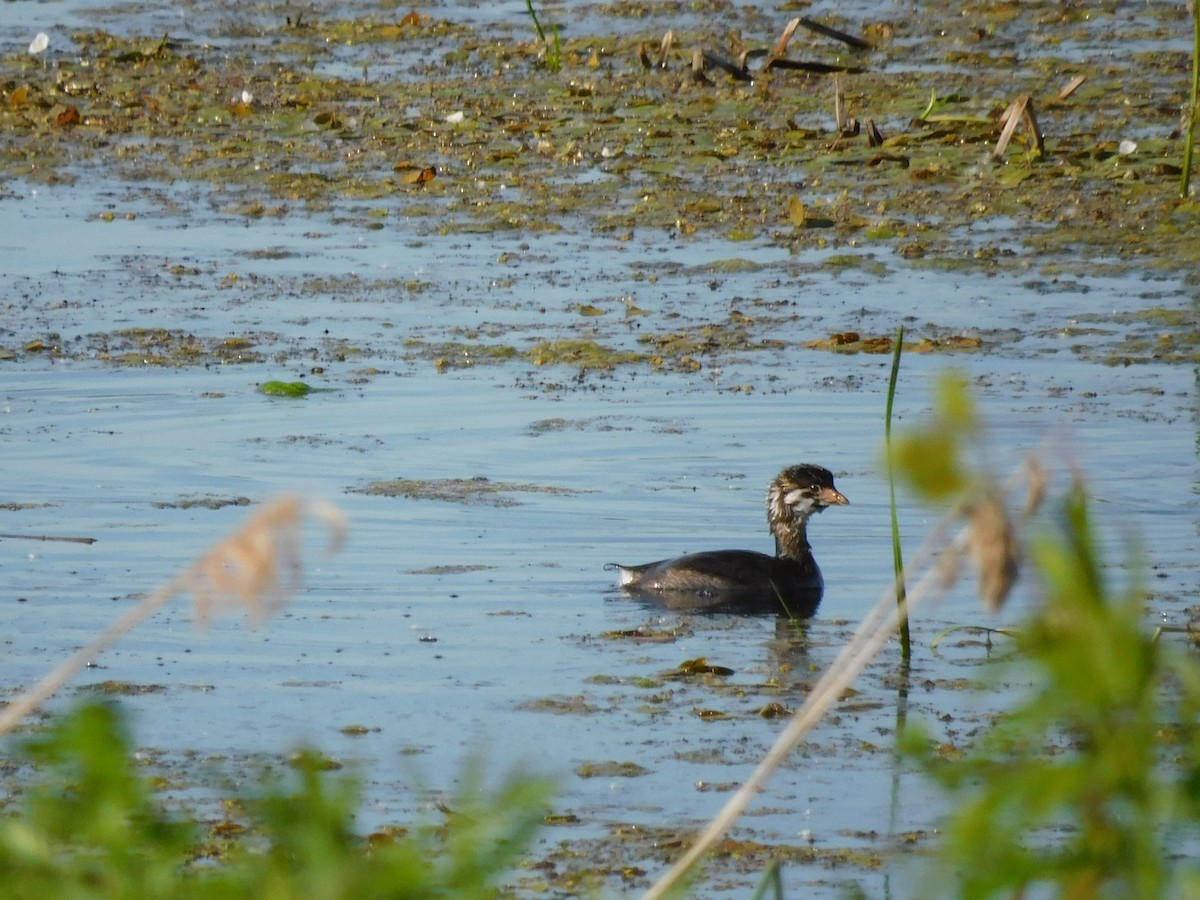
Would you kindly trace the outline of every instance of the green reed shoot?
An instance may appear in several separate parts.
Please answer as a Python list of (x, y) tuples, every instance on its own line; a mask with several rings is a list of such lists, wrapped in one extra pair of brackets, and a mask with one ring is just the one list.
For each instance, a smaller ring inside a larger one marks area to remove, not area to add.
[(1192, 13), (1193, 25), (1192, 76), (1190, 99), (1187, 118), (1187, 126), (1181, 180), (1181, 197), (1186, 198), (1189, 193), (1191, 172), (1193, 157), (1198, 103), (1200, 103), (1200, 2), (1190, 0), (1188, 5)]
[(905, 607), (906, 597), (903, 556), (900, 540), (896, 500), (894, 465), (891, 450), (892, 413), (902, 351), (904, 328), (900, 325), (895, 340), (885, 409), (885, 450), (887, 454), (887, 466), (889, 487), (891, 528), (894, 570), (896, 582), (896, 601), (900, 612), (899, 623), (899, 633), (903, 660), (907, 663), (911, 660), (911, 639), (908, 614)]
[(546, 49), (547, 57), (547, 65), (551, 72), (558, 72), (561, 67), (562, 55), (557, 26), (552, 26), (553, 44), (548, 40), (539, 20), (531, 0), (526, 0), (527, 9), (533, 22), (538, 39)]

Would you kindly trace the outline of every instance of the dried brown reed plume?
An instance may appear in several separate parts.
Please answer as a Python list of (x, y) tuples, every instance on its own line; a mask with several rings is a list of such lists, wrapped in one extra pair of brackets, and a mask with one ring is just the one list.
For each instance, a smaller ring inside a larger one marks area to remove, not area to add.
[(287, 496), (272, 500), (255, 512), (238, 531), (216, 544), (184, 570), (152, 592), (94, 640), (73, 655), (0, 711), (0, 735), (4, 734), (56, 692), (105, 649), (179, 593), (190, 593), (194, 600), (193, 613), (198, 626), (204, 626), (213, 614), (243, 608), (253, 623), (259, 623), (283, 608), (298, 588), (302, 573), (302, 527), (306, 518), (314, 518), (323, 524), (329, 533), (328, 552), (333, 553), (339, 548), (346, 529), (345, 515), (333, 504)]

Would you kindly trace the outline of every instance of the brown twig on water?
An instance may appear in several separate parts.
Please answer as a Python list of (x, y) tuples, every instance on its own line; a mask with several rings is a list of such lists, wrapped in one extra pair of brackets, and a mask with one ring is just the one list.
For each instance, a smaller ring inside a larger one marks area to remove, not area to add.
[(845, 95), (843, 90), (840, 76), (835, 75), (834, 80), (834, 97), (835, 129), (840, 136), (846, 130), (845, 100)]
[(794, 18), (788, 22), (780, 36), (771, 50), (768, 59), (768, 64), (771, 59), (780, 58), (784, 56), (787, 50), (788, 45), (793, 35), (801, 20), (798, 18)]
[(847, 73), (859, 73), (864, 70), (860, 67), (785, 59), (785, 53), (797, 27), (803, 24), (811, 30), (839, 39), (856, 40), (852, 37), (822, 26), (810, 20), (798, 17), (789, 21), (762, 65), (764, 71), (774, 69), (805, 71), (816, 74)]
[(1078, 75), (1071, 79), (1063, 89), (1056, 96), (1056, 100), (1061, 101), (1066, 99), (1073, 93), (1087, 80), (1087, 76), (1083, 75)]
[(709, 51), (702, 51), (703, 62), (721, 69), (736, 79), (742, 81), (752, 81), (752, 76), (746, 68), (744, 54), (741, 65), (731, 62)]
[(0, 539), (30, 540), (64, 542), (87, 544), (94, 544), (98, 539), (88, 537), (41, 535), (28, 535), (0, 533)]
[(764, 69), (775, 69), (799, 71), (803, 71), (814, 74), (831, 74), (836, 73), (859, 74), (865, 71), (864, 67), (806, 61), (802, 61), (769, 57), (763, 67)]
[(802, 17), (792, 21), (813, 32), (842, 42), (853, 48), (861, 50), (870, 50), (874, 47), (865, 40), (822, 24), (806, 17)]

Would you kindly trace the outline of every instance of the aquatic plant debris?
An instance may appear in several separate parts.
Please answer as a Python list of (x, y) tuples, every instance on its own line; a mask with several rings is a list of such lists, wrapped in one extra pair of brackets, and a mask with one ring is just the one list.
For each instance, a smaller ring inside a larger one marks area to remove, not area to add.
[[(838, 76), (859, 111), (886, 125), (885, 152), (908, 159), (908, 169), (873, 168), (866, 134), (846, 140), (832, 130), (829, 114), (831, 76), (781, 68), (779, 43), (769, 53), (767, 43), (785, 24), (760, 11), (727, 9), (705, 23), (652, 20), (676, 11), (611, 8), (600, 18), (586, 7), (574, 14), (587, 25), (607, 23), (618, 31), (588, 32), (575, 23), (563, 45), (561, 74), (541, 66), (544, 47), (433, 17), (343, 19), (310, 15), (296, 28), (283, 16), (257, 21), (213, 53), (202, 41), (78, 30), (69, 36), (75, 52), (46, 69), (28, 67), (28, 52), (0, 56), (0, 76), (6, 85), (0, 109), (0, 172), (5, 178), (69, 181), (96, 167), (144, 180), (191, 180), (238, 193), (241, 215), (269, 214), (282, 202), (318, 208), (347, 201), (385, 198), (401, 216), (436, 200), (435, 228), (560, 229), (577, 220), (598, 234), (681, 225), (729, 235), (744, 232), (788, 246), (852, 241), (857, 221), (891, 223), (900, 235), (926, 234), (934, 253), (956, 256), (953, 228), (1022, 210), (1033, 219), (1055, 223), (1062, 239), (1087, 252), (1150, 255), (1157, 265), (1192, 266), (1196, 211), (1171, 196), (1178, 169), (1178, 141), (1126, 159), (1108, 151), (1128, 119), (1167, 136), (1176, 126), (1181, 53), (1117, 54), (1103, 69), (1062, 55), (1047, 39), (1085, 41), (1112, 21), (1104, 11), (1091, 18), (1033, 2), (1014, 17), (980, 9), (992, 40), (980, 42), (967, 17), (945, 23), (935, 44), (917, 31), (923, 16), (822, 27), (858, 44), (854, 65)], [(1043, 160), (981, 168), (979, 150), (998, 138), (1000, 111), (1016, 93), (1038, 107)], [(751, 78), (698, 83), (679, 74), (695, 46), (718, 56), (734, 29), (744, 35), (743, 59), (764, 53), (773, 64)], [(832, 236), (786, 228), (797, 173), (823, 197), (839, 197)], [(1156, 7), (1120, 25), (1124, 44), (1153, 39), (1175, 23)], [(355, 81), (324, 72), (334, 45), (365, 58), (368, 78)], [(638, 29), (673, 33), (669, 48), (649, 71), (638, 61), (637, 46), (658, 41)], [(377, 44), (398, 45), (408, 68), (371, 66)], [(1035, 48), (1019, 66), (994, 65), (1010, 43)], [(1184, 233), (1138, 236), (1145, 221), (1170, 222)], [(637, 204), (604, 202), (647, 177)], [(200, 35), (223, 24), (194, 10), (188, 25)], [(477, 192), (469, 204), (453, 199), (467, 172)], [(287, 155), (288, 169), (246, 163)], [(932, 90), (943, 113), (920, 116)], [(61, 117), (72, 109), (79, 117), (68, 132)], [(114, 160), (108, 144), (118, 136), (123, 150)], [(1150, 98), (1129, 108), (1121, 98)], [(415, 117), (394, 114), (415, 104)], [(469, 127), (482, 119), (499, 128)], [(605, 177), (578, 179), (588, 169)], [(518, 195), (500, 188), (519, 183)]]
[(305, 397), (313, 391), (312, 386), (304, 382), (267, 381), (259, 385), (258, 391), (267, 396), (292, 398), (297, 399)]
[[(1006, 12), (984, 5), (967, 10), (986, 26), (987, 41), (961, 16), (929, 37), (919, 7), (906, 17), (784, 20), (777, 12), (729, 7), (704, 18), (675, 5), (573, 6), (557, 73), (546, 70), (544, 46), (510, 23), (457, 21), (421, 14), (266, 16), (231, 30), (217, 13), (189, 12), (189, 37), (121, 33), (122, 18), (63, 36), (72, 48), (39, 68), (20, 45), (0, 55), (0, 178), (17, 189), (111, 178), (146, 191), (156, 209), (88, 211), (114, 228), (148, 215), (180, 221), (203, 205), (224, 222), (330, 220), (391, 237), (566, 235), (636, 251), (673, 240), (706, 240), (820, 256), (817, 265), (885, 278), (897, 266), (1025, 278), (1054, 270), (1190, 272), (1200, 266), (1200, 202), (1174, 197), (1181, 145), (1177, 133), (1182, 53), (1112, 53), (1102, 69), (1074, 47), (1156, 46), (1178, 23), (1157, 5), (1126, 21), (1110, 9), (1089, 15), (1037, 1)], [(481, 365), (571, 367), (588, 375), (646, 367), (689, 375), (713, 370), (746, 349), (785, 350), (769, 320), (752, 314), (728, 340), (650, 349), (648, 336), (730, 327), (707, 310), (686, 322), (645, 297), (584, 295), (544, 312), (542, 324), (497, 325), (486, 336), (430, 326), (366, 347), (336, 330), (313, 342), (281, 328), (218, 333), (201, 318), (194, 331), (140, 326), (62, 336), (31, 316), (0, 337), (0, 360), (97, 359), (116, 365), (177, 367), (296, 359), (316, 351), (320, 368), (354, 354), (427, 363), (444, 372)], [(190, 260), (145, 260), (186, 287), (236, 293), (247, 302), (329, 289), (342, 298), (445, 290), (429, 279), (355, 276), (298, 279), (252, 271), (213, 271)], [(1169, 339), (1081, 341), (1064, 349), (1114, 364), (1193, 361), (1198, 353), (1195, 330), (1170, 329)], [(1013, 98), (1027, 98), (1016, 135), (1041, 140), (1042, 150), (993, 160)], [(768, 59), (751, 79), (690, 77), (696, 50), (741, 65)], [(971, 334), (944, 334), (922, 348), (943, 353), (977, 350)], [(782, 66), (785, 55), (861, 71), (824, 74)], [(834, 349), (812, 333), (800, 336), (810, 350)], [(248, 248), (246, 259), (270, 260), (271, 248)], [(1030, 47), (1018, 63), (1004, 47)], [(871, 122), (860, 135), (850, 122)]]
[(483, 476), (477, 476), (472, 478), (414, 479), (400, 479), (372, 482), (361, 488), (351, 488), (351, 492), (373, 495), (465, 503), (480, 501), (496, 506), (514, 506), (519, 502), (509, 495), (514, 493), (577, 494), (580, 490), (563, 486), (493, 481)]

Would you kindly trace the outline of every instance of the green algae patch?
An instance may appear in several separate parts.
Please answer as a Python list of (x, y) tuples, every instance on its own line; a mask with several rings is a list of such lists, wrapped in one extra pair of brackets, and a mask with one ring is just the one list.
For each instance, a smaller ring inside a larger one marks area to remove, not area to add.
[(586, 369), (612, 369), (621, 364), (645, 362), (646, 356), (637, 352), (612, 349), (594, 341), (582, 339), (552, 341), (548, 340), (540, 341), (532, 348), (524, 353), (523, 357), (537, 366), (556, 365), (571, 365)]
[(521, 710), (535, 712), (542, 712), (560, 715), (593, 715), (601, 711), (598, 706), (581, 696), (574, 696), (541, 698), (523, 702), (516, 707)]
[(651, 363), (657, 367), (673, 368), (688, 371), (696, 371), (702, 367), (698, 358), (737, 351), (749, 351), (782, 346), (779, 342), (763, 340), (754, 333), (755, 320), (734, 310), (727, 322), (702, 324), (685, 330), (645, 334), (638, 338), (640, 343), (652, 346), (655, 352), (650, 356)]
[(581, 764), (575, 769), (575, 773), (581, 778), (595, 778), (599, 777), (610, 778), (615, 777), (630, 778), (639, 777), (649, 774), (649, 770), (637, 763), (626, 761), (605, 761), (607, 762), (587, 763)]
[(167, 693), (167, 686), (160, 684), (141, 684), (115, 680), (107, 680), (105, 681), (81, 686), (78, 690), (89, 692), (117, 696), (139, 696), (149, 694)]
[(438, 371), (467, 368), (482, 364), (500, 363), (514, 359), (520, 355), (515, 347), (508, 345), (473, 342), (458, 343), (454, 342), (426, 343), (416, 339), (410, 339), (404, 344), (410, 353), (421, 358), (430, 359)]
[(156, 509), (192, 509), (197, 508), (214, 510), (234, 506), (248, 506), (252, 503), (248, 497), (242, 496), (234, 497), (206, 497), (184, 498), (174, 501), (160, 501), (152, 504)]
[[(854, 872), (873, 872), (936, 839), (936, 832), (912, 831), (889, 835), (861, 831), (839, 832), (842, 844), (797, 840), (778, 843), (729, 837), (717, 843), (705, 861), (706, 878), (732, 884), (758, 881), (773, 863), (786, 863), (795, 867), (812, 866), (852, 882)], [(647, 871), (675, 861), (695, 840), (695, 830), (677, 825), (660, 825), (614, 822), (606, 835), (600, 837), (572, 836), (571, 840), (553, 841), (533, 868), (554, 871), (553, 888), (561, 890), (572, 884), (575, 892), (588, 893), (586, 887), (617, 881), (643, 889), (649, 885)], [(711, 786), (705, 783), (698, 789), (734, 790), (735, 784)]]
[(1110, 313), (1084, 313), (1077, 316), (1078, 325), (1059, 330), (1060, 335), (1077, 339), (1095, 337), (1104, 339), (1100, 341), (1074, 343), (1071, 349), (1079, 357), (1109, 365), (1123, 365), (1157, 363), (1194, 365), (1200, 362), (1200, 314), (1193, 303), (1193, 308), (1170, 309), (1157, 306), (1140, 310), (1118, 311)]
[[(842, 332), (804, 342), (806, 348), (849, 354), (865, 353), (870, 354), (888, 354), (892, 352), (893, 337), (864, 335), (857, 332)], [(973, 335), (948, 334), (937, 337), (926, 337), (919, 340), (905, 343), (903, 348), (908, 352), (925, 353), (975, 351), (983, 348), (983, 339)]]
[(177, 329), (134, 327), (106, 333), (88, 334), (68, 344), (58, 335), (50, 335), (31, 344), (26, 351), (81, 360), (94, 359), (124, 367), (146, 367), (175, 368), (211, 364), (236, 364), (262, 361), (260, 344), (278, 341), (278, 335), (263, 333), (221, 337), (199, 335)]
[(258, 386), (258, 391), (267, 396), (299, 399), (307, 396), (315, 390), (312, 386), (304, 382), (267, 381)]

